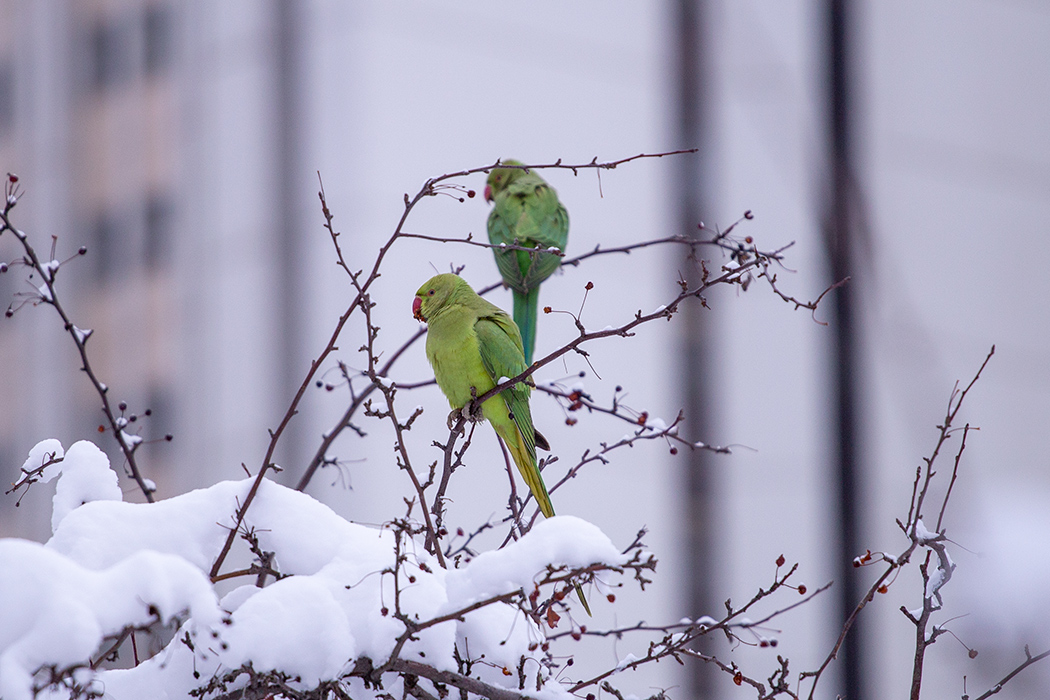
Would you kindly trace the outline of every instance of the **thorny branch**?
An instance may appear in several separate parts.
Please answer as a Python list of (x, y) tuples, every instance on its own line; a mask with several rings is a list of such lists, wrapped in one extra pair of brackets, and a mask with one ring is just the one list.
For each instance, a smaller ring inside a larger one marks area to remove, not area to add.
[[(830, 588), (830, 582), (808, 594), (805, 585), (792, 586), (789, 581), (798, 569), (797, 563), (781, 574), (780, 569), (785, 562), (782, 556), (777, 562), (777, 571), (770, 588), (759, 588), (752, 598), (740, 608), (733, 608), (731, 601), (726, 601), (726, 615), (721, 619), (704, 618), (694, 621), (656, 627), (649, 627), (641, 623), (635, 626), (611, 630), (592, 631), (584, 629), (571, 632), (574, 639), (581, 635), (596, 636), (615, 636), (619, 638), (629, 633), (640, 631), (654, 631), (664, 634), (663, 638), (650, 642), (646, 654), (628, 661), (586, 680), (576, 682), (569, 690), (574, 693), (603, 682), (613, 675), (649, 663), (671, 658), (681, 663), (683, 657), (691, 656), (712, 663), (732, 676), (737, 684), (745, 682), (757, 689), (759, 697), (770, 697), (761, 682), (747, 677), (733, 664), (727, 665), (711, 655), (701, 654), (692, 649), (697, 638), (719, 631), (730, 641), (754, 646), (776, 647), (777, 640), (762, 633), (762, 629), (767, 623), (800, 605), (804, 604)], [(803, 596), (802, 600), (780, 608), (756, 621), (748, 620), (745, 615), (760, 602), (782, 589), (793, 589)], [(787, 691), (787, 686), (784, 682), (774, 686), (775, 695)], [(747, 631), (752, 638), (741, 637), (741, 631)]]
[[(448, 439), (446, 443), (441, 443), (435, 440), (432, 445), (442, 451), (443, 457), (441, 476), (433, 501), (433, 513), (438, 536), (444, 536), (445, 532), (443, 525), (445, 509), (446, 493), (452, 475), (456, 469), (463, 465), (463, 459), (467, 449), (470, 446), (477, 423), (471, 421), (470, 429), (460, 447), (456, 449), (456, 440), (465, 430), (466, 418), (461, 412), (456, 422), (450, 430)], [(436, 466), (436, 462), (432, 467), (432, 474)], [(433, 484), (433, 475), (429, 482)]]
[[(25, 253), (19, 262), (32, 270), (30, 277), (35, 273), (44, 282), (27, 296), (28, 302), (35, 306), (42, 303), (52, 306), (61, 318), (65, 331), (69, 333), (78, 351), (82, 371), (86, 374), (102, 403), (102, 409), (112, 434), (125, 458), (127, 472), (136, 483), (148, 502), (154, 502), (155, 484), (143, 476), (134, 453), (143, 441), (141, 436), (127, 432), (129, 421), (123, 414), (125, 408), (120, 408), (120, 416), (115, 412), (109, 398), (109, 387), (99, 379), (89, 359), (86, 346), (93, 331), (76, 327), (59, 299), (56, 286), (56, 276), (62, 265), (72, 259), (61, 262), (56, 259), (53, 251), (48, 263), (42, 262), (35, 249), (29, 242), (27, 234), (15, 228), (11, 222), (10, 214), (22, 194), (17, 175), (8, 173), (5, 186), (5, 202), (0, 214), (0, 236), (8, 230), (17, 238)], [(6, 317), (12, 316), (18, 308), (12, 304), (6, 311)], [(82, 246), (76, 255), (84, 255), (88, 250)], [(28, 487), (33, 481), (22, 481)], [(3, 271), (9, 266), (4, 262)]]
[[(493, 396), (516, 384), (527, 380), (541, 368), (570, 352), (574, 352), (586, 358), (589, 353), (579, 348), (582, 344), (603, 338), (616, 337), (632, 337), (637, 326), (660, 319), (670, 319), (679, 310), (679, 306), (687, 299), (696, 298), (702, 304), (706, 304), (702, 293), (717, 285), (739, 283), (750, 270), (759, 266), (761, 258), (757, 256), (741, 264), (724, 268), (723, 274), (712, 279), (706, 276), (698, 286), (690, 288), (684, 281), (680, 281), (682, 291), (665, 305), (648, 314), (644, 314), (638, 309), (633, 319), (617, 327), (593, 331), (588, 331), (576, 314), (572, 315), (579, 333), (576, 338), (542, 358), (536, 361), (523, 372), (498, 384), (489, 391), (475, 399), (475, 403), (479, 405)], [(593, 288), (593, 284), (588, 282), (588, 289)], [(548, 307), (543, 310), (549, 313)]]
[[(449, 238), (416, 233), (406, 233), (400, 234), (404, 238), (410, 238), (443, 243), (457, 243), (492, 249), (497, 249), (501, 251), (520, 251), (532, 253), (536, 252), (538, 248), (512, 244), (503, 243), (495, 244), (474, 240), (474, 234), (469, 232), (465, 238)], [(558, 257), (564, 257), (565, 253), (557, 248), (551, 247), (541, 252), (549, 253)]]
[[(566, 389), (557, 382), (552, 382), (548, 384), (536, 385), (535, 390), (555, 397), (568, 414), (585, 408), (590, 413), (602, 413), (619, 419), (633, 426), (636, 438), (644, 435), (648, 440), (654, 437), (664, 437), (670, 442), (674, 442), (692, 449), (703, 449), (719, 454), (732, 454), (730, 446), (720, 446), (687, 440), (678, 434), (677, 428), (684, 416), (680, 415), (670, 425), (666, 425), (661, 421), (652, 421), (648, 411), (637, 411), (626, 406), (622, 401), (621, 393), (624, 389), (619, 385), (615, 386), (610, 406), (598, 404), (591, 395), (581, 389)], [(567, 415), (566, 424), (571, 426), (577, 424), (577, 419)], [(677, 448), (672, 448), (672, 454), (677, 454)]]
[[(380, 268), (388, 252), (398, 238), (411, 211), (422, 199), (435, 194), (435, 184), (451, 176), (428, 180), (413, 199), (405, 195), (405, 207), (392, 235), (380, 248), (369, 274), (363, 283), (358, 282), (363, 271), (352, 272), (342, 256), (341, 250), (337, 249), (338, 263), (353, 280), (358, 294), (339, 318), (325, 347), (311, 365), (277, 429), (271, 432), (271, 439), (266, 451), (262, 466), (244, 502), (237, 512), (224, 545), (209, 572), (212, 577), (217, 575), (231, 548), (237, 532), (249, 508), (268, 469), (273, 468), (272, 457), (280, 438), (288, 424), (298, 411), (299, 404), (317, 372), (331, 353), (338, 349), (337, 343), (343, 329), (355, 311), (363, 308), (367, 301), (367, 291), (378, 277)], [(326, 222), (330, 223), (332, 217), (322, 189), (319, 194)], [(332, 231), (333, 238), (339, 235)]]
[[(549, 483), (548, 491), (552, 494), (578, 475), (585, 465), (594, 463), (609, 464), (608, 454), (625, 447), (632, 447), (638, 442), (659, 440), (679, 442), (693, 448), (705, 448), (717, 453), (729, 454), (730, 450), (725, 447), (709, 447), (702, 443), (691, 443), (678, 435), (678, 428), (685, 415), (681, 411), (671, 424), (646, 424), (642, 414), (631, 422), (636, 426), (632, 432), (615, 441), (601, 441), (597, 449), (586, 448), (575, 465), (571, 467), (558, 480)], [(520, 498), (512, 491), (510, 500), (511, 504), (511, 513), (503, 518), (503, 522), (509, 522), (511, 527), (503, 541), (504, 546), (515, 537), (515, 526), (522, 535), (532, 527), (539, 515), (538, 507), (524, 523), (519, 515), (534, 499), (531, 492), (526, 491), (524, 498)], [(543, 471), (559, 460), (555, 455), (540, 461), (539, 468)], [(610, 414), (625, 420), (627, 419), (623, 414)], [(676, 453), (678, 448), (672, 447), (671, 452)], [(554, 389), (550, 393), (557, 395)]]
[[(984, 700), (1000, 692), (1005, 685), (1017, 675), (1031, 665), (1040, 661), (1050, 656), (1050, 650), (1045, 651), (1037, 655), (1032, 655), (1027, 644), (1024, 648), (1025, 660), (1007, 674), (989, 690), (973, 700)], [(963, 700), (968, 700), (968, 696), (963, 696)]]
[(12, 484), (12, 488), (5, 492), (6, 496), (25, 486), (25, 490), (16, 502), (16, 508), (20, 503), (22, 497), (27, 493), (30, 486), (41, 479), (45, 470), (50, 466), (64, 461), (64, 457), (57, 456), (57, 452), (45, 452), (41, 460), (41, 464), (27, 471), (24, 466), (20, 468), (21, 476)]
[[(879, 594), (887, 592), (902, 567), (907, 565), (918, 548), (927, 548), (926, 561), (919, 566), (924, 586), (923, 606), (917, 615), (902, 607), (903, 614), (916, 626), (916, 643), (911, 692), (912, 700), (918, 700), (921, 689), (922, 667), (925, 650), (947, 628), (935, 627), (933, 633), (927, 634), (930, 615), (941, 608), (939, 591), (948, 581), (954, 568), (945, 548), (947, 539), (941, 524), (958, 471), (959, 462), (970, 426), (963, 428), (963, 440), (955, 459), (953, 475), (938, 515), (937, 533), (930, 533), (922, 524), (923, 512), (922, 508), (936, 473), (934, 464), (944, 445), (955, 431), (954, 421), (967, 395), (981, 375), (996, 350), (993, 346), (969, 384), (960, 392), (957, 385), (952, 391), (944, 419), (938, 427), (938, 438), (930, 456), (923, 459), (926, 467), (917, 469), (906, 523), (896, 522), (908, 539), (908, 545), (898, 556), (868, 552), (853, 560), (856, 567), (884, 563), (886, 567), (853, 610), (845, 622), (836, 641), (828, 655), (817, 669), (800, 673), (800, 680), (813, 678), (808, 698), (813, 698), (821, 676), (835, 658), (861, 610)], [(929, 570), (930, 552), (937, 557), (938, 568), (932, 575)]]

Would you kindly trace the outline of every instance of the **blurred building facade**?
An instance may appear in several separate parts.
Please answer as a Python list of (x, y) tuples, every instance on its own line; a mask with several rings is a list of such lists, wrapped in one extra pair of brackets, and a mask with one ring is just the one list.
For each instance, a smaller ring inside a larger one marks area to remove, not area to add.
[[(0, 157), (6, 169), (18, 175), (24, 195), (12, 215), (45, 260), (54, 246), (54, 257), (64, 261), (85, 245), (89, 254), (65, 264), (57, 277), (61, 291), (83, 325), (99, 330), (90, 340), (92, 360), (101, 376), (123, 376), (113, 387), (116, 402), (127, 401), (129, 415), (151, 409), (152, 417), (140, 423), (147, 438), (158, 438), (171, 431), (177, 396), (174, 347), (180, 330), (173, 319), (179, 144), (176, 104), (177, 78), (175, 61), (176, 15), (172, 3), (4, 3), (0, 7), (3, 35), (0, 63)], [(47, 309), (28, 303), (25, 269), (15, 265), (2, 280), (5, 308), (9, 302), (15, 312), (0, 335), (4, 366), (29, 370), (5, 373), (3, 426), (0, 447), (5, 465), (16, 465), (25, 449), (24, 436), (46, 430), (68, 443), (92, 435), (91, 426), (105, 422), (97, 402), (68, 348), (59, 347), (60, 320)], [(164, 452), (145, 447), (161, 474), (171, 467)], [(6, 261), (19, 256), (14, 240), (2, 241)]]
[[(277, 134), (279, 60), (275, 28), (278, 17), (272, 6), (246, 7), (225, 17), (209, 16), (209, 7), (175, 2), (130, 0), (114, 2), (3, 2), (3, 56), (0, 60), (0, 154), (7, 170), (18, 174), (24, 194), (13, 215), (43, 257), (49, 254), (54, 236), (55, 257), (64, 261), (85, 245), (87, 254), (62, 266), (58, 289), (79, 324), (95, 331), (87, 345), (96, 372), (109, 384), (113, 403), (124, 401), (138, 419), (132, 429), (147, 440), (140, 453), (147, 472), (166, 496), (209, 481), (206, 462), (221, 462), (224, 448), (248, 440), (241, 430), (264, 433), (288, 399), (278, 389), (288, 363), (280, 351), (289, 346), (278, 302), (281, 286), (279, 177), (273, 164), (282, 142)], [(56, 330), (57, 318), (50, 309), (22, 303), (28, 289), (21, 267), (0, 279), (15, 313), (0, 336), (4, 366), (32, 368), (5, 376), (5, 411), (0, 446), (5, 465), (20, 464), (28, 435), (50, 434), (69, 444), (77, 439), (96, 439), (117, 465), (121, 460), (111, 440), (96, 435), (104, 420), (97, 399)], [(244, 151), (260, 161), (227, 156), (245, 145), (237, 139), (252, 139)], [(3, 241), (5, 260), (18, 256), (13, 240)], [(194, 29), (208, 23), (222, 31), (202, 35)], [(17, 530), (12, 511), (4, 507), (4, 521)], [(223, 110), (231, 101), (244, 111)], [(232, 464), (250, 460), (240, 454)]]

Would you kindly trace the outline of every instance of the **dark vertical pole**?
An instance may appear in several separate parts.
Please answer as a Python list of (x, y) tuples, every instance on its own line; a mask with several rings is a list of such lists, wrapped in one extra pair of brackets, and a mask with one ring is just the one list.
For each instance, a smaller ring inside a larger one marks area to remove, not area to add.
[[(274, 0), (276, 127), (277, 171), (275, 181), (277, 189), (276, 235), (278, 310), (278, 329), (276, 365), (278, 376), (276, 408), (282, 413), (294, 396), (306, 366), (301, 360), (301, 340), (304, 332), (303, 317), (304, 293), (303, 284), (304, 238), (301, 234), (297, 202), (307, 173), (302, 165), (303, 95), (303, 15), (309, 4), (286, 0)], [(301, 421), (293, 421), (284, 434), (276, 461), (287, 466), (302, 458), (302, 434)], [(285, 471), (286, 478), (292, 478), (296, 470)]]
[[(703, 9), (701, 0), (674, 0), (672, 23), (675, 46), (675, 111), (674, 137), (676, 147), (700, 147), (700, 154), (675, 159), (675, 207), (677, 232), (685, 236), (697, 236), (704, 196), (701, 188), (707, 180), (703, 175), (711, 169), (704, 167), (709, 157), (705, 109), (707, 104), (705, 90), (707, 78), (703, 47)], [(684, 459), (686, 471), (684, 481), (686, 491), (684, 521), (686, 600), (690, 616), (717, 615), (718, 605), (711, 586), (710, 572), (714, 571), (713, 494), (710, 453), (693, 449)], [(709, 358), (710, 352), (709, 311), (696, 304), (686, 304), (683, 310), (685, 335), (681, 345), (680, 373), (685, 385), (683, 399), (687, 434), (697, 439), (711, 439)], [(688, 665), (689, 680), (688, 697), (698, 699), (712, 696), (714, 676), (704, 663)], [(694, 274), (690, 282), (699, 283), (699, 274)], [(688, 264), (677, 269), (690, 270)]]
[[(857, 366), (856, 283), (855, 275), (849, 284), (842, 286), (832, 294), (835, 332), (832, 373), (834, 384), (833, 412), (837, 446), (835, 471), (838, 519), (841, 534), (837, 556), (837, 584), (842, 621), (850, 615), (863, 594), (851, 560), (862, 552), (857, 417), (859, 372)], [(828, 115), (831, 199), (826, 221), (826, 244), (832, 282), (838, 281), (855, 274), (853, 242), (855, 231), (853, 214), (856, 210), (852, 160), (850, 54), (848, 0), (828, 0), (827, 9)], [(865, 693), (863, 674), (863, 626), (855, 623), (840, 653), (843, 672), (844, 696), (850, 700), (863, 700)]]

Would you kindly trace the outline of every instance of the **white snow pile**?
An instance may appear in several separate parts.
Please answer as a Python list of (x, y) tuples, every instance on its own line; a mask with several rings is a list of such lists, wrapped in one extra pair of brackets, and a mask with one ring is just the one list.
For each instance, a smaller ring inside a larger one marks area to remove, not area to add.
[[(24, 468), (30, 470), (54, 459), (41, 480), (59, 479), (53, 504), (53, 535), (46, 545), (14, 538), (0, 539), (0, 699), (29, 700), (58, 672), (65, 686), (42, 692), (50, 699), (91, 692), (115, 699), (185, 698), (212, 679), (249, 664), (255, 672), (283, 671), (293, 688), (307, 690), (340, 678), (366, 656), (377, 668), (388, 660), (406, 629), (397, 612), (422, 626), (399, 650), (398, 658), (422, 662), (439, 670), (457, 671), (454, 653), (486, 656), (471, 674), (486, 683), (517, 690), (521, 658), (537, 659), (524, 664), (530, 695), (569, 698), (569, 693), (548, 675), (540, 652), (544, 630), (511, 604), (490, 604), (460, 615), (449, 615), (497, 595), (523, 589), (529, 594), (550, 565), (624, 564), (625, 558), (598, 528), (574, 517), (556, 517), (537, 524), (528, 535), (501, 550), (483, 553), (457, 569), (443, 570), (420, 542), (403, 536), (400, 547), (403, 557), (395, 596), (395, 534), (391, 529), (366, 527), (346, 521), (309, 496), (264, 480), (242, 526), (254, 533), (263, 552), (274, 552), (274, 566), (283, 577), (257, 589), (254, 574), (220, 599), (207, 573), (221, 550), (238, 505), (244, 501), (253, 480), (222, 483), (153, 504), (125, 504), (105, 454), (90, 442), (80, 441), (64, 452), (56, 439), (35, 446)], [(178, 628), (170, 642), (150, 658), (139, 645), (137, 665), (130, 668), (92, 668), (120, 633), (159, 622)], [(396, 674), (386, 675), (383, 688), (367, 686), (359, 676), (342, 680), (345, 689), (353, 698), (401, 695)], [(230, 693), (248, 681), (243, 674), (224, 688)], [(427, 621), (448, 615), (450, 619), (428, 626)]]

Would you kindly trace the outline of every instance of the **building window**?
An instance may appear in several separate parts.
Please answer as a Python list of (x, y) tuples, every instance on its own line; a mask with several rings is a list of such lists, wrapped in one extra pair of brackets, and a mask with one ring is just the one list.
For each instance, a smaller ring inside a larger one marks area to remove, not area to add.
[(0, 136), (6, 135), (13, 128), (15, 119), (15, 79), (14, 62), (9, 59), (0, 59)]
[(95, 283), (105, 284), (128, 274), (129, 250), (131, 243), (128, 218), (111, 210), (100, 213), (95, 220), (92, 237), (93, 245), (89, 246), (88, 255), (93, 257)]
[(145, 238), (144, 246), (146, 267), (152, 270), (163, 268), (168, 265), (170, 258), (170, 247), (173, 231), (173, 218), (174, 208), (169, 197), (159, 194), (152, 194), (147, 198), (146, 205)]
[(91, 83), (93, 87), (99, 90), (115, 87), (130, 82), (135, 73), (134, 48), (134, 25), (124, 18), (107, 18), (95, 23), (90, 32)]
[[(149, 389), (147, 398), (148, 403), (143, 412), (141, 433), (147, 441), (155, 455), (162, 458), (166, 456), (170, 459), (171, 452), (166, 436), (173, 434), (175, 425), (175, 409), (176, 403), (173, 390), (169, 384), (153, 384)], [(145, 416), (145, 410), (149, 410), (149, 415)]]
[(173, 54), (173, 13), (171, 7), (167, 4), (157, 4), (149, 5), (145, 11), (145, 29), (146, 73), (151, 76), (156, 75), (166, 70), (171, 63)]

